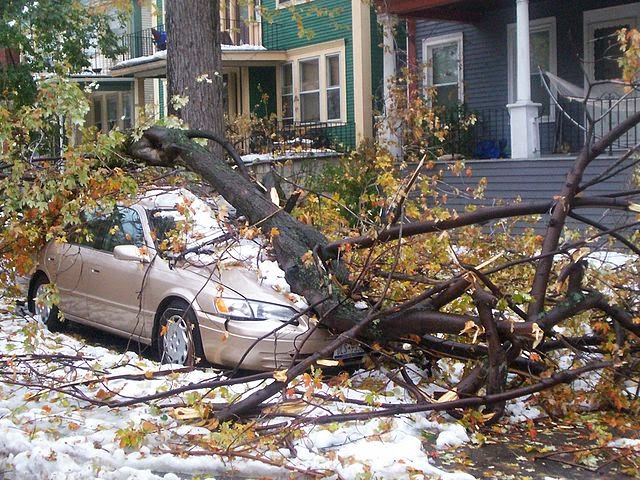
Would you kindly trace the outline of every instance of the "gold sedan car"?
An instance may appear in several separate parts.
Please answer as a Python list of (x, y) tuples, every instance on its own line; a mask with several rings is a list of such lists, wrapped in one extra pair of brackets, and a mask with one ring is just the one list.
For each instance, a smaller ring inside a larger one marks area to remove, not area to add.
[[(91, 326), (156, 347), (161, 361), (174, 364), (189, 365), (203, 358), (214, 364), (258, 370), (268, 370), (288, 366), (295, 358), (302, 359), (324, 346), (332, 337), (327, 330), (316, 326), (299, 308), (305, 304), (301, 298), (287, 292), (281, 272), (265, 255), (267, 247), (263, 239), (240, 239), (231, 222), (218, 220), (221, 214), (185, 190), (175, 191), (156, 190), (148, 193), (132, 206), (120, 206), (110, 215), (94, 215), (87, 219), (87, 232), (68, 243), (51, 242), (44, 249), (29, 284), (28, 301), (30, 310), (52, 329), (62, 327), (59, 311), (69, 320)], [(170, 253), (162, 248), (172, 236), (174, 244), (179, 231), (188, 236), (180, 253)], [(347, 346), (334, 354), (334, 359), (352, 358), (362, 353), (357, 347)], [(57, 305), (42, 301), (53, 282), (59, 293)]]

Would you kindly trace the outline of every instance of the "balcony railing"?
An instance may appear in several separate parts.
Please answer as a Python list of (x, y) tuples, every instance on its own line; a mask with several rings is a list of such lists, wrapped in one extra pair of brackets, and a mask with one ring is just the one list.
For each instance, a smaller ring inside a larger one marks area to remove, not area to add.
[(127, 51), (128, 58), (135, 58), (149, 56), (159, 51), (166, 50), (166, 33), (163, 25), (158, 25), (157, 27), (146, 29), (128, 34), (122, 37), (122, 42)]
[(219, 40), (222, 45), (233, 46), (257, 46), (259, 47), (266, 46), (273, 49), (278, 49), (278, 34), (279, 28), (277, 23), (263, 23), (258, 20), (250, 20), (221, 18), (220, 23), (220, 33)]
[[(121, 42), (124, 52), (113, 59), (107, 57), (101, 53), (99, 49), (95, 49), (90, 55), (91, 66), (84, 72), (103, 75), (108, 74), (113, 66), (119, 62), (134, 58), (149, 56), (166, 49), (166, 43), (167, 35), (163, 24), (156, 27), (138, 31), (122, 36)], [(222, 18), (220, 23), (221, 29), (219, 36), (220, 43), (225, 47), (266, 47), (274, 49), (278, 49), (279, 26), (275, 23), (265, 23), (255, 20), (228, 19)]]

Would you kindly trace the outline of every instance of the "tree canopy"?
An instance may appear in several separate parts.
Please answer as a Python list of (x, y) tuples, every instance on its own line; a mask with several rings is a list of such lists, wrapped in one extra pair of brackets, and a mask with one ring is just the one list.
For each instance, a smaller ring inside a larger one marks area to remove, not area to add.
[(131, 6), (125, 0), (113, 0), (89, 5), (79, 0), (13, 0), (0, 3), (0, 48), (6, 49), (6, 64), (0, 64), (0, 100), (11, 100), (23, 105), (35, 101), (36, 91), (34, 75), (50, 73), (66, 74), (79, 73), (85, 68), (90, 66), (89, 55), (97, 49), (108, 58), (121, 52), (121, 45), (115, 32), (125, 24), (127, 8)]

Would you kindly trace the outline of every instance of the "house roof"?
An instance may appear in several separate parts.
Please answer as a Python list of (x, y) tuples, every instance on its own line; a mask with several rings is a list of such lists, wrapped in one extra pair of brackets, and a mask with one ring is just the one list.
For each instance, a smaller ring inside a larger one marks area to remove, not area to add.
[(383, 0), (379, 0), (380, 4), (381, 10), (386, 12), (404, 17), (409, 17), (440, 20), (447, 20), (467, 22), (473, 22), (479, 20), (494, 10), (505, 7), (512, 6), (515, 2), (506, 0)]
[[(241, 46), (225, 45), (221, 45), (223, 67), (238, 66), (261, 66), (278, 64), (286, 61), (286, 53), (282, 51), (268, 50), (263, 47), (245, 45)], [(111, 69), (111, 75), (115, 77), (132, 76), (146, 78), (161, 78), (166, 76), (167, 55), (167, 51), (163, 50), (152, 55), (139, 57), (120, 62)]]

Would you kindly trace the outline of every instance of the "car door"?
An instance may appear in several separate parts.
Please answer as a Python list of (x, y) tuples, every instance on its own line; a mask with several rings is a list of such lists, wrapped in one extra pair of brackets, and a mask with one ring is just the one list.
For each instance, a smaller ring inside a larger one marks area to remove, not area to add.
[(43, 262), (51, 282), (56, 285), (59, 291), (60, 295), (58, 306), (63, 313), (71, 318), (84, 318), (86, 315), (86, 303), (80, 289), (81, 283), (81, 276), (83, 268), (83, 261), (82, 248), (79, 244), (55, 242), (55, 241), (48, 244), (44, 253)]
[(85, 256), (84, 262), (85, 266), (82, 277), (86, 294), (88, 321), (100, 327), (124, 335), (141, 335), (146, 323), (153, 320), (141, 309), (143, 288), (146, 276), (146, 271), (152, 265), (139, 262), (116, 259), (113, 254), (114, 248), (119, 245), (135, 245), (139, 247), (145, 247), (143, 226), (139, 213), (132, 208), (118, 207), (98, 236), (94, 249)]

